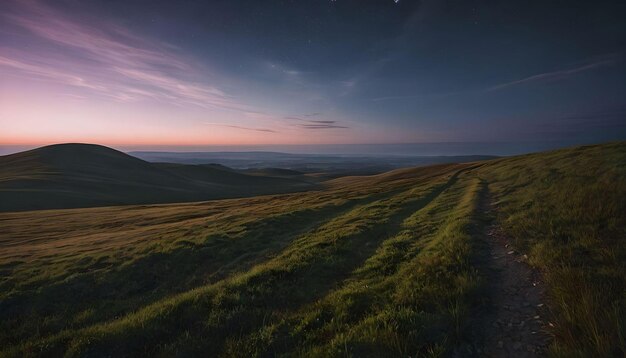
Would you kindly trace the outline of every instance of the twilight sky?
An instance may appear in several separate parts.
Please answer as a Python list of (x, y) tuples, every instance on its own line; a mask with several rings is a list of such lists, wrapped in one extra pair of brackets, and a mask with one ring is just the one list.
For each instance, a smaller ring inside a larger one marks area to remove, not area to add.
[(115, 146), (242, 145), (522, 141), (597, 142), (626, 138), (626, 1), (472, 0), (314, 0), (206, 0), (202, 1), (116, 0), (1, 0), (0, 5), (0, 145), (29, 145), (83, 141)]

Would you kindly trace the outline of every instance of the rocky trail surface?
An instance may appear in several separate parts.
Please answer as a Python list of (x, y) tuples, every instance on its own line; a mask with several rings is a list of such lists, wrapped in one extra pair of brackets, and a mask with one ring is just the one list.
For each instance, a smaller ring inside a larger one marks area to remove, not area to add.
[(550, 322), (546, 321), (547, 311), (544, 305), (545, 290), (542, 283), (540, 274), (526, 263), (527, 256), (516, 252), (511, 246), (508, 239), (496, 225), (489, 225), (486, 230), (484, 238), (489, 249), (487, 277), (491, 299), (491, 303), (485, 321), (486, 325), (483, 329), (484, 344), (481, 355), (491, 357), (539, 357), (544, 355), (551, 338), (548, 332)]

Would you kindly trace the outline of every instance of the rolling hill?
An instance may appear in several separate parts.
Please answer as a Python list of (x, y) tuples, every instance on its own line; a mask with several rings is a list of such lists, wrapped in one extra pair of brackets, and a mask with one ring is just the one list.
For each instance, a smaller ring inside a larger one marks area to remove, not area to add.
[[(369, 356), (525, 356), (548, 355), (565, 357), (624, 356), (626, 288), (626, 143), (609, 143), (478, 162), (403, 169), (373, 176), (339, 178), (327, 182), (323, 190), (191, 203), (0, 213), (0, 356), (14, 357), (35, 356), (306, 356), (310, 357)], [(159, 167), (164, 182), (184, 175), (202, 180), (196, 173)]]
[(85, 207), (130, 204), (179, 202), (238, 197), (313, 189), (315, 185), (300, 178), (282, 178), (267, 176), (249, 175), (218, 165), (192, 165), (149, 163), (126, 154), (103, 146), (84, 144), (60, 144), (0, 157), (0, 211)]

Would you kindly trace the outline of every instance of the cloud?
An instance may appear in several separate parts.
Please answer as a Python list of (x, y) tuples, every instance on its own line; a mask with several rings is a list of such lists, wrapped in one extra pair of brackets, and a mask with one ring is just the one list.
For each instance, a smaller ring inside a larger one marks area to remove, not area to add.
[(13, 68), (25, 73), (50, 79), (61, 83), (78, 87), (82, 87), (98, 91), (104, 91), (108, 89), (104, 86), (93, 83), (79, 76), (75, 75), (51, 68), (23, 62), (18, 59), (15, 59), (0, 55), (0, 66)]
[[(336, 124), (338, 122), (334, 120), (315, 120), (307, 119), (295, 116), (286, 116), (285, 119), (292, 120), (300, 122), (304, 122), (296, 125), (297, 127), (307, 129), (319, 129), (340, 128), (348, 128), (348, 127)], [(320, 113), (309, 114), (309, 115), (305, 114), (304, 117), (311, 117), (319, 115)]]
[(531, 83), (539, 82), (543, 82), (568, 78), (582, 72), (584, 72), (611, 65), (617, 61), (617, 57), (609, 57), (584, 64), (584, 65), (574, 68), (561, 70), (533, 75), (528, 77), (513, 81), (493, 86), (487, 89), (485, 92), (489, 92), (501, 90), (515, 86)]
[(585, 64), (578, 67), (533, 75), (522, 79), (492, 86), (486, 89), (475, 90), (459, 91), (445, 93), (423, 94), (403, 94), (370, 98), (369, 100), (377, 102), (394, 100), (417, 99), (437, 99), (466, 94), (476, 94), (492, 92), (506, 89), (515, 86), (538, 82), (545, 82), (553, 80), (558, 80), (568, 78), (582, 72), (588, 71), (603, 67), (612, 65), (621, 59), (620, 55), (608, 55), (594, 61), (589, 61)]
[(469, 91), (459, 91), (457, 92), (442, 93), (428, 94), (418, 94), (406, 95), (388, 96), (372, 98), (369, 100), (378, 102), (379, 101), (399, 100), (406, 99), (414, 99), (418, 98), (431, 99), (443, 98), (471, 92)]
[(302, 124), (297, 126), (304, 129), (345, 129), (350, 128), (346, 126), (327, 124)]
[(267, 67), (272, 73), (276, 74), (284, 80), (289, 82), (298, 83), (302, 84), (302, 77), (305, 73), (305, 72), (298, 70), (276, 62), (269, 61), (265, 63)]
[(333, 120), (314, 120), (306, 119), (294, 116), (286, 116), (285, 119), (294, 120), (298, 121), (311, 123), (326, 124), (332, 124), (337, 122)]
[(339, 83), (340, 87), (339, 94), (340, 97), (346, 96), (350, 94), (355, 90), (358, 83), (358, 80), (355, 76), (355, 78), (348, 80), (340, 81)]
[(10, 5), (7, 11), (0, 15), (0, 20), (17, 31), (26, 42), (0, 48), (0, 68), (7, 68), (26, 76), (76, 88), (100, 96), (123, 102), (142, 101), (146, 100), (164, 102), (180, 106), (192, 105), (207, 108), (236, 111), (251, 111), (251, 108), (218, 88), (217, 84), (208, 84), (207, 79), (215, 77), (194, 61), (179, 54), (173, 46), (139, 37), (122, 26), (85, 16), (71, 17), (38, 1), (25, 1), (8, 0)]
[(263, 128), (245, 127), (247, 126), (232, 125), (223, 123), (219, 123), (207, 122), (205, 124), (230, 128), (239, 129), (244, 130), (262, 132), (273, 133), (277, 133), (279, 132), (271, 129)]

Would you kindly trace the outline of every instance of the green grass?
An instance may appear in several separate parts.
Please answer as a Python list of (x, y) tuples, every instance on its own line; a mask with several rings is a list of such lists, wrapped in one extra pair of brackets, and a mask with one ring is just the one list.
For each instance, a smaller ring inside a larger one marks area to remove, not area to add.
[(470, 321), (482, 304), (485, 286), (475, 259), (484, 249), (478, 239), (484, 229), (483, 201), (490, 197), (496, 208), (496, 221), (545, 277), (555, 339), (549, 351), (556, 356), (603, 356), (624, 353), (625, 254), (626, 144), (619, 143), (549, 152), (485, 162), (401, 170), (375, 176), (335, 179), (320, 191), (198, 203), (24, 212), (0, 214), (0, 356), (128, 356), (133, 355), (174, 356), (203, 355), (214, 356), (446, 356), (463, 348), (471, 338)]
[(556, 341), (551, 348), (553, 354), (564, 357), (617, 356), (625, 353), (626, 303), (626, 193), (626, 145), (620, 143), (570, 149), (501, 160), (486, 164), (480, 173), (490, 184), (498, 208), (500, 224), (517, 246), (528, 252), (532, 264), (543, 272), (549, 291), (550, 306), (554, 316)]
[(246, 197), (258, 195), (304, 191), (319, 188), (316, 184), (319, 180), (305, 176), (285, 176), (275, 177), (261, 173), (253, 175), (218, 165), (190, 165), (163, 163), (150, 163), (104, 146), (88, 144), (67, 143), (48, 146), (0, 157), (0, 212), (92, 207), (118, 205), (184, 202), (215, 199)]

